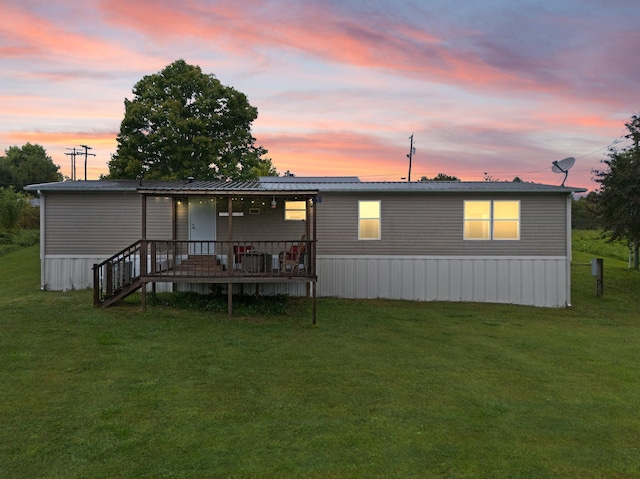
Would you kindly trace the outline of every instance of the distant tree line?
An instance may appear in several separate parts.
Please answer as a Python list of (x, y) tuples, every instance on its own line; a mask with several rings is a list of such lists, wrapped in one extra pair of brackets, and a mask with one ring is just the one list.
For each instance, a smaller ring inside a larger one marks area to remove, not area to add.
[(59, 167), (55, 165), (42, 146), (28, 143), (21, 147), (12, 146), (5, 151), (5, 155), (0, 157), (0, 231), (10, 231), (19, 228), (31, 229), (38, 227), (38, 210), (31, 207), (29, 197), (23, 191), (26, 185), (33, 184), (62, 181), (63, 177), (59, 172)]
[(12, 187), (17, 191), (22, 191), (25, 186), (31, 184), (62, 181), (63, 177), (59, 170), (59, 166), (55, 165), (42, 146), (35, 144), (28, 143), (21, 147), (12, 146), (5, 151), (5, 155), (0, 157), (0, 188), (7, 188)]
[(603, 160), (605, 167), (594, 171), (595, 181), (600, 184), (594, 201), (596, 213), (601, 220), (605, 236), (611, 241), (623, 241), (628, 243), (634, 254), (634, 268), (638, 270), (640, 261), (640, 119), (639, 115), (633, 115), (625, 125), (627, 133), (624, 137), (631, 141), (631, 145), (620, 149), (612, 147), (609, 149), (607, 159)]
[(572, 229), (591, 230), (597, 230), (602, 228), (602, 223), (597, 213), (596, 200), (597, 202), (597, 193), (592, 191), (586, 195), (573, 200), (572, 211)]

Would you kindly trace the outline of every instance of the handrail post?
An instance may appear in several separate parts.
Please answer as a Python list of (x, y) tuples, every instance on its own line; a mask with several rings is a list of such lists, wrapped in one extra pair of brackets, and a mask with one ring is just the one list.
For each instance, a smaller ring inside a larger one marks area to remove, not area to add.
[[(145, 278), (147, 275), (147, 266), (148, 256), (147, 247), (147, 243), (146, 239), (142, 239), (140, 247), (140, 274), (141, 278)], [(141, 279), (141, 307), (144, 312), (146, 309), (146, 287), (147, 285), (144, 279)]]
[(155, 274), (157, 271), (157, 243), (153, 240), (150, 244), (150, 260), (151, 274)]
[(106, 270), (106, 289), (105, 287), (107, 297), (111, 296), (113, 293), (113, 265), (110, 261), (105, 264)]
[(100, 275), (99, 274), (99, 269), (95, 263), (93, 265), (93, 301), (94, 307), (98, 306), (100, 299), (100, 295), (101, 287), (99, 279)]

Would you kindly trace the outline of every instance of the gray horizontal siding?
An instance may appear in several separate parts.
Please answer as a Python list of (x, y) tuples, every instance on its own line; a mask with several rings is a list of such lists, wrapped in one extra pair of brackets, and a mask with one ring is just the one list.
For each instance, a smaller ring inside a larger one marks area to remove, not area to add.
[(162, 197), (147, 197), (147, 231), (146, 236), (150, 239), (162, 239), (164, 240), (173, 239), (173, 213), (172, 209), (174, 204), (173, 199)]
[[(447, 196), (324, 195), (318, 206), (318, 254), (399, 255), (413, 254), (462, 255), (476, 254), (483, 255), (557, 255), (566, 253), (566, 195), (484, 196)], [(482, 199), (521, 200), (521, 222), (520, 241), (463, 241), (463, 203), (465, 199)], [(381, 200), (381, 240), (358, 241), (358, 200)]]
[[(236, 216), (232, 217), (233, 238), (238, 240), (247, 239), (252, 239), (269, 241), (288, 240), (299, 240), (306, 231), (306, 221), (284, 221), (284, 200), (278, 200), (276, 208), (271, 208), (269, 201), (265, 201), (266, 205), (261, 204), (254, 206), (250, 202), (233, 204), (233, 212), (242, 212), (244, 216)], [(225, 240), (228, 236), (228, 217), (218, 217), (217, 230), (219, 240)], [(218, 212), (227, 212), (229, 208), (225, 200), (218, 204)], [(250, 207), (259, 208), (261, 214), (249, 214)]]
[[(298, 240), (306, 231), (306, 221), (284, 221), (284, 200), (279, 200), (276, 208), (270, 208), (270, 199), (264, 198), (257, 198), (253, 204), (250, 200), (244, 201), (233, 201), (233, 211), (243, 215), (232, 217), (233, 239), (238, 241), (247, 240), (277, 241), (288, 240)], [(176, 205), (176, 239), (181, 240), (189, 240), (189, 226), (188, 201), (182, 201)], [(228, 229), (229, 220), (228, 216), (220, 216), (220, 213), (228, 213), (228, 204), (226, 199), (218, 199), (216, 206), (216, 228), (217, 240), (222, 241), (228, 239)], [(259, 214), (250, 214), (250, 208), (259, 208)]]
[(134, 193), (47, 194), (45, 200), (46, 215), (45, 220), (45, 254), (105, 255), (109, 256), (141, 238), (141, 200), (139, 194)]
[[(141, 238), (142, 201), (140, 195), (134, 193), (47, 194), (45, 201), (46, 214), (45, 223), (45, 254), (105, 255), (110, 256)], [(147, 237), (155, 239), (171, 239), (173, 234), (172, 217), (172, 199), (160, 197), (148, 197), (147, 202)]]

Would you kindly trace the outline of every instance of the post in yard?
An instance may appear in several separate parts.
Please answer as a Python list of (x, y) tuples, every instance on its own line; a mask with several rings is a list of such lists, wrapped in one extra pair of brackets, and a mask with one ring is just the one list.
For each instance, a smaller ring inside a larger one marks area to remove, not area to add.
[(592, 275), (596, 277), (596, 297), (603, 297), (603, 258), (594, 258), (591, 262), (592, 271)]

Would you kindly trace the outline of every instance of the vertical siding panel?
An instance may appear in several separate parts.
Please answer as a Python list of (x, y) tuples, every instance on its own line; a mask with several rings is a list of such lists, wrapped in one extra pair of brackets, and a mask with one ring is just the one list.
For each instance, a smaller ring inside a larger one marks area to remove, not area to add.
[(441, 261), (437, 261), (436, 265), (437, 271), (436, 281), (437, 283), (437, 288), (436, 297), (445, 300), (447, 299), (448, 283), (448, 265)]
[(521, 277), (522, 279), (522, 304), (532, 304), (534, 296), (533, 291), (533, 266), (531, 260), (524, 260), (522, 263)]
[(45, 268), (44, 289), (52, 291), (63, 291), (92, 288), (93, 286), (93, 274), (92, 270), (93, 264), (99, 263), (105, 259), (104, 257), (96, 257), (94, 258), (50, 258), (45, 260)]
[(564, 275), (556, 263), (546, 263), (545, 294), (546, 306), (557, 306), (561, 304), (559, 296), (559, 288), (564, 284)]
[(541, 282), (536, 282), (534, 278), (541, 278), (546, 279), (546, 270), (544, 262), (540, 260), (534, 260), (534, 271), (532, 280), (533, 288), (533, 298), (532, 305), (535, 299), (542, 300), (542, 304), (546, 306), (546, 285), (544, 284), (544, 280)]
[(347, 278), (347, 282), (348, 288), (347, 292), (348, 296), (347, 297), (353, 298), (357, 298), (357, 284), (360, 279), (359, 277), (356, 259), (350, 258), (343, 266), (342, 276)]
[(517, 263), (509, 261), (508, 263), (509, 277), (509, 282), (510, 302), (518, 304), (522, 304), (524, 300), (524, 295), (523, 266), (522, 262)]
[(377, 289), (371, 287), (369, 291), (369, 297), (373, 298), (384, 297), (389, 294), (389, 278), (385, 271), (383, 266), (383, 262), (379, 261), (374, 263), (374, 282), (378, 285)]
[(505, 260), (498, 260), (497, 263), (497, 302), (510, 302), (510, 298), (512, 294), (511, 289), (511, 285), (509, 271), (509, 262)]
[(378, 271), (377, 269), (378, 276), (377, 280), (380, 286), (378, 296), (388, 298), (392, 296), (392, 290), (390, 286), (390, 278), (389, 261), (385, 259), (381, 259), (377, 261), (378, 267)]
[(418, 283), (419, 267), (419, 261), (411, 260), (406, 260), (409, 262), (411, 269), (411, 274), (408, 278), (405, 298), (408, 300), (415, 300), (417, 293), (417, 288), (423, 283)]
[(452, 260), (450, 263), (450, 270), (449, 293), (449, 300), (454, 301), (459, 301), (461, 296), (462, 282), (462, 268), (460, 260)]
[(461, 262), (462, 277), (461, 286), (461, 292), (460, 297), (462, 301), (471, 301), (473, 297), (473, 278), (472, 274), (473, 270), (473, 261), (468, 259), (462, 259)]
[(397, 298), (400, 299), (406, 299), (406, 295), (408, 287), (408, 283), (412, 275), (412, 268), (411, 261), (403, 258), (400, 262), (395, 262), (395, 274), (399, 287)]
[[(352, 295), (355, 295), (355, 297), (359, 297), (362, 291), (367, 291), (367, 281), (365, 281), (367, 264), (363, 262), (356, 259), (351, 259), (352, 266), (351, 270), (356, 272), (356, 280), (350, 282), (352, 287)], [(346, 271), (346, 274), (349, 275), (351, 271)]]
[(482, 262), (485, 266), (484, 277), (484, 301), (491, 302), (495, 302), (497, 294), (496, 293), (496, 284), (495, 261)]
[(427, 283), (426, 272), (426, 263), (423, 261), (415, 261), (414, 264), (415, 268), (415, 272), (413, 284), (414, 287), (412, 299), (414, 300), (418, 300), (426, 295), (424, 293), (426, 288)]
[(566, 282), (565, 258), (534, 259), (528, 258), (519, 259), (445, 258), (418, 258), (324, 257), (318, 257), (318, 295), (325, 297), (405, 299), (423, 301), (457, 301), (506, 303), (554, 307), (564, 307), (566, 300), (566, 294), (562, 287)]
[(486, 295), (484, 294), (485, 278), (485, 273), (484, 262), (475, 260), (473, 262), (473, 290), (472, 301), (476, 302), (480, 302), (485, 301)]
[(438, 261), (431, 259), (426, 260), (427, 278), (427, 285), (426, 300), (431, 301), (438, 299), (438, 274)]

